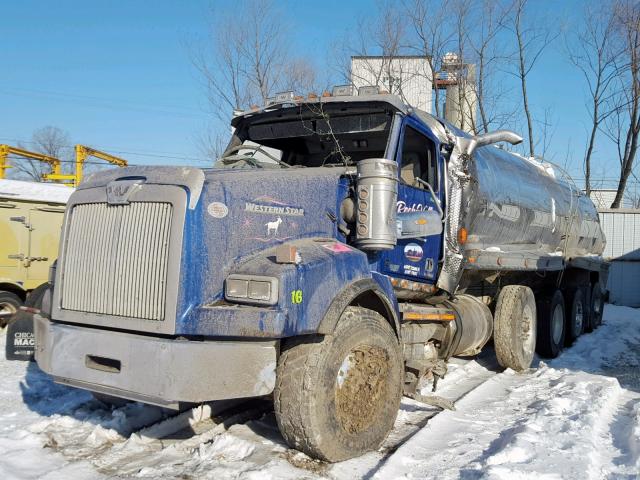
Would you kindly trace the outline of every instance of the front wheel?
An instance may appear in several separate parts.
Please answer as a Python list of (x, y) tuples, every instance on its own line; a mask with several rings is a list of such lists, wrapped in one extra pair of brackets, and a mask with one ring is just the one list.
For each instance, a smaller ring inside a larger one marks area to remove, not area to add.
[(514, 285), (508, 285), (502, 288), (498, 296), (494, 318), (494, 342), (497, 358), (500, 365), (506, 368), (510, 368), (516, 371), (523, 371), (530, 367), (536, 346), (536, 305), (533, 291), (528, 286)]
[(276, 417), (281, 433), (289, 445), (313, 457), (333, 462), (349, 459), (378, 448), (392, 429), (398, 410), (402, 394), (403, 361), (400, 346), (392, 327), (380, 314), (361, 307), (348, 307), (342, 314), (334, 333), (330, 335), (298, 339), (285, 347), (278, 362), (274, 402)]

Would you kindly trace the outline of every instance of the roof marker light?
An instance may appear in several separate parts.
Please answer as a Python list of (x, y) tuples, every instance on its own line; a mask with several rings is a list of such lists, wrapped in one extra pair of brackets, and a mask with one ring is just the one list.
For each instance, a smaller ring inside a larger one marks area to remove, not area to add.
[(334, 86), (332, 91), (332, 95), (335, 96), (353, 96), (353, 87), (350, 85), (341, 85), (337, 86)]
[(292, 91), (286, 91), (288, 92), (283, 92), (275, 94), (275, 103), (284, 103), (289, 102), (294, 100), (294, 92)]
[(379, 87), (377, 86), (363, 86), (358, 88), (358, 96), (372, 95), (376, 95), (379, 94)]

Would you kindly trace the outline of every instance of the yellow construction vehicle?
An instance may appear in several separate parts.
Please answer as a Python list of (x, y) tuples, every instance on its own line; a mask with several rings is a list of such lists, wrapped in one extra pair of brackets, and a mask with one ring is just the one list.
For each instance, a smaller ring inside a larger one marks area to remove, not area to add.
[(73, 180), (75, 176), (63, 175), (61, 171), (61, 161), (54, 157), (42, 153), (34, 152), (4, 144), (0, 144), (0, 179), (5, 179), (5, 171), (13, 166), (8, 164), (7, 159), (10, 154), (26, 158), (33, 159), (47, 163), (51, 166), (52, 173), (43, 175), (43, 179), (54, 180)]
[(120, 167), (124, 167), (128, 165), (127, 161), (116, 156), (79, 144), (75, 146), (75, 174), (63, 174), (61, 170), (61, 161), (55, 157), (3, 144), (0, 147), (0, 179), (4, 179), (6, 169), (13, 167), (7, 163), (8, 155), (12, 154), (18, 156), (45, 162), (51, 165), (51, 173), (43, 175), (43, 179), (65, 184), (69, 186), (76, 187), (81, 181), (83, 177), (83, 169), (87, 158), (92, 157), (98, 158)]
[(83, 167), (87, 158), (92, 157), (98, 158), (120, 167), (125, 167), (129, 164), (126, 160), (104, 152), (79, 144), (75, 146), (76, 161), (75, 166), (75, 171), (74, 186), (78, 186), (83, 177)]

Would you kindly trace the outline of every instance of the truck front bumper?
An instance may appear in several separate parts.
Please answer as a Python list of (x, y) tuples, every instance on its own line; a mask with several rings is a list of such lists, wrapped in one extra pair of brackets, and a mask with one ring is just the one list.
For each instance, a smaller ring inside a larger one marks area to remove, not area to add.
[(274, 389), (277, 354), (277, 341), (270, 340), (252, 341), (193, 341), (153, 337), (52, 322), (39, 315), (34, 315), (34, 322), (36, 341), (36, 361), (41, 369), (54, 377), (55, 382), (115, 396), (176, 409), (181, 402), (198, 402), (269, 395)]

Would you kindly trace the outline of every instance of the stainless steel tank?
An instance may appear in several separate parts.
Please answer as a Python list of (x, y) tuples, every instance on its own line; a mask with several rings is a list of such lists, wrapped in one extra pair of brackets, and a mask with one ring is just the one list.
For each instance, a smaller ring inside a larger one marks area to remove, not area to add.
[(476, 148), (468, 164), (470, 181), (463, 190), (462, 214), (460, 227), (465, 227), (467, 234), (464, 250), (475, 249), (486, 251), (536, 253), (543, 255), (555, 255), (567, 258), (586, 255), (600, 255), (604, 249), (605, 241), (596, 209), (591, 200), (572, 184), (564, 172), (552, 164), (528, 159), (493, 146)]
[[(500, 141), (516, 144), (519, 137), (511, 132), (493, 133), (474, 137), (423, 111), (414, 112), (451, 151), (446, 166), (447, 209), (446, 242), (443, 265), (436, 286), (448, 292), (455, 292), (465, 268), (500, 270), (514, 269), (513, 259), (519, 256), (526, 259), (518, 264), (518, 270), (534, 270), (541, 267), (534, 258), (547, 257), (544, 263), (548, 270), (550, 256), (557, 256), (559, 260), (588, 255), (599, 256), (604, 249), (605, 239), (596, 210), (591, 200), (582, 193), (562, 170), (550, 163), (531, 160), (489, 144)], [(493, 253), (501, 257), (492, 263), (470, 265), (472, 251), (474, 259), (477, 252), (485, 257)]]

